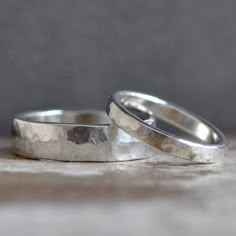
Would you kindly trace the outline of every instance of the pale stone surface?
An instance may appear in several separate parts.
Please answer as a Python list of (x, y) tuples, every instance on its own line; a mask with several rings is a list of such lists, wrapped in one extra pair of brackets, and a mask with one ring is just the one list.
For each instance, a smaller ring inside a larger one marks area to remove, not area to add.
[(145, 160), (115, 163), (77, 163), (29, 160), (14, 156), (10, 153), (8, 140), (1, 139), (0, 144), (0, 235), (64, 235), (68, 236), (73, 235), (162, 235), (235, 235), (236, 231), (235, 221), (236, 217), (236, 139), (231, 138), (232, 144), (227, 158), (222, 163), (203, 165), (194, 165), (189, 162), (166, 156), (162, 154)]

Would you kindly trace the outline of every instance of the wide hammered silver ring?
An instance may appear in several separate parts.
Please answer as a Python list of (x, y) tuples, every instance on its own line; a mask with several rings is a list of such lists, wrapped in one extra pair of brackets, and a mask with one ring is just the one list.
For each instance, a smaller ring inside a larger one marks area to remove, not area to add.
[[(51, 110), (47, 111), (42, 111), (30, 112), (18, 115), (13, 122), (13, 153), (24, 156), (29, 158), (58, 160), (65, 161), (90, 161), (99, 162), (122, 161), (132, 160), (145, 158), (155, 155), (153, 149), (149, 146), (132, 137), (117, 127), (112, 125), (110, 120), (104, 111), (74, 111)], [(150, 123), (154, 122), (151, 118), (144, 121)]]
[[(132, 136), (166, 153), (185, 159), (201, 163), (211, 163), (216, 162), (222, 159), (228, 146), (228, 141), (221, 131), (220, 131), (213, 125), (204, 119), (180, 106), (166, 101), (159, 98), (141, 93), (130, 91), (119, 91), (112, 96), (107, 106), (107, 111), (108, 115), (114, 124), (121, 129)], [(155, 126), (151, 125), (144, 122), (129, 109), (137, 110), (155, 117), (160, 120), (168, 123), (176, 127), (187, 134), (193, 137), (196, 140), (187, 139), (184, 137), (177, 136), (158, 127), (158, 119)]]

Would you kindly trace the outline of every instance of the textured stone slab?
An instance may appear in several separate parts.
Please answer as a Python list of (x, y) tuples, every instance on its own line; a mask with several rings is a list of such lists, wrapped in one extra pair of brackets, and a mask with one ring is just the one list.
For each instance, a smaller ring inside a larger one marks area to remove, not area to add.
[(13, 156), (9, 149), (9, 141), (3, 139), (0, 143), (0, 235), (110, 235), (223, 235), (235, 235), (236, 229), (235, 221), (236, 217), (236, 139), (231, 138), (232, 144), (227, 158), (222, 163), (205, 165), (194, 165), (189, 162), (166, 156), (162, 154), (145, 160), (115, 163), (77, 163), (31, 160)]

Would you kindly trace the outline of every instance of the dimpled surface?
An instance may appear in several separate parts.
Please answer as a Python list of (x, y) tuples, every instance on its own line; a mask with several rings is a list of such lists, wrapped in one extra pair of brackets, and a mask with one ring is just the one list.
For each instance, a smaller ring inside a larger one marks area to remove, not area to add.
[(132, 160), (150, 157), (155, 154), (156, 150), (132, 137), (120, 129), (112, 125), (90, 127), (86, 126), (72, 125), (46, 124), (38, 123), (33, 123), (15, 119), (13, 125), (13, 149), (15, 153), (26, 157), (40, 159), (40, 158), (47, 159), (67, 161), (121, 161)]

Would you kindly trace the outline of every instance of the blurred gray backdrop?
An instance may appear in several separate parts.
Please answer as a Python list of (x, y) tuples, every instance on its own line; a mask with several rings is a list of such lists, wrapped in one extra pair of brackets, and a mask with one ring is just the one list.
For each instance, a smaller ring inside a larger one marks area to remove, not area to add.
[(49, 108), (103, 109), (109, 96), (115, 91), (121, 89), (131, 89), (154, 94), (180, 104), (207, 118), (226, 131), (233, 131), (236, 127), (236, 110), (235, 106), (236, 96), (236, 37), (235, 16), (236, 1), (232, 0), (96, 0), (47, 0), (43, 1), (29, 0), (0, 0), (0, 135), (5, 135), (9, 133), (11, 121), (14, 114), (22, 111)]

